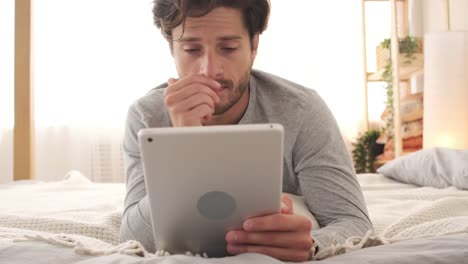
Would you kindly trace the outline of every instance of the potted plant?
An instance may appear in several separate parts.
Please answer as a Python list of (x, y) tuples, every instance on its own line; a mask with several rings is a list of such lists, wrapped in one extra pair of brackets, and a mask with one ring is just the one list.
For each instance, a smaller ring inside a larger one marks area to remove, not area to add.
[(353, 147), (352, 155), (356, 172), (357, 173), (368, 173), (375, 172), (374, 167), (375, 158), (383, 152), (383, 145), (376, 142), (380, 136), (381, 132), (377, 130), (370, 130), (361, 135), (357, 138), (356, 142), (352, 144), (354, 148)]

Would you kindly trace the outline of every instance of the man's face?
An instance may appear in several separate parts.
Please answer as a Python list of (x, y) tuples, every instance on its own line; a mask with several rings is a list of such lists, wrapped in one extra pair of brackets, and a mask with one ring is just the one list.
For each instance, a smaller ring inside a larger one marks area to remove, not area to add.
[(215, 115), (219, 115), (225, 112), (238, 102), (242, 95), (248, 87), (248, 82), (250, 74), (251, 66), (255, 58), (258, 41), (258, 37), (254, 38), (253, 47), (251, 47), (248, 31), (244, 26), (242, 14), (240, 10), (220, 7), (215, 9), (203, 17), (187, 17), (182, 38), (180, 38), (183, 28), (182, 24), (175, 28), (172, 33), (173, 40), (172, 51), (179, 77), (182, 78), (188, 75), (203, 75), (218, 81), (223, 85), (223, 89), (216, 92), (221, 100), (215, 105)]

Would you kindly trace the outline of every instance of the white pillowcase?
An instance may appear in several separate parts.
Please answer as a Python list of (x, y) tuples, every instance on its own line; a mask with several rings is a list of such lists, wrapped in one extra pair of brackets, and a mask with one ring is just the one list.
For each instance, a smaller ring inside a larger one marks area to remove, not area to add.
[(443, 148), (433, 148), (415, 152), (389, 162), (377, 170), (377, 172), (387, 177), (403, 182), (428, 187), (444, 188), (452, 186), (462, 189), (468, 189), (468, 150), (459, 150)]

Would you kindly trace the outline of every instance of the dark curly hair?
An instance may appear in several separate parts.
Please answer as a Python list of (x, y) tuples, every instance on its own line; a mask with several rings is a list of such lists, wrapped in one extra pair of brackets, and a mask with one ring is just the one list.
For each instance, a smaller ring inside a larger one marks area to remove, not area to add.
[(200, 17), (205, 15), (217, 7), (226, 7), (240, 9), (243, 15), (244, 24), (248, 31), (251, 43), (255, 34), (260, 34), (266, 29), (270, 11), (270, 4), (269, 0), (154, 0), (153, 17), (155, 25), (160, 29), (163, 36), (170, 42), (173, 40), (172, 31), (175, 27), (185, 23), (186, 17)]

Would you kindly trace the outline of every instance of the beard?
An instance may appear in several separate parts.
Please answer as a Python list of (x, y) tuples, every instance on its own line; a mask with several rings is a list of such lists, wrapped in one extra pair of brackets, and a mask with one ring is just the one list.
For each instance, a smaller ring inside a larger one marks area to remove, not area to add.
[(234, 87), (234, 84), (232, 80), (221, 79), (217, 79), (218, 82), (229, 91), (228, 97), (226, 103), (221, 102), (215, 106), (215, 111), (214, 115), (222, 115), (234, 106), (241, 98), (249, 86), (249, 81), (251, 70), (249, 67), (248, 69), (241, 78), (237, 87)]

